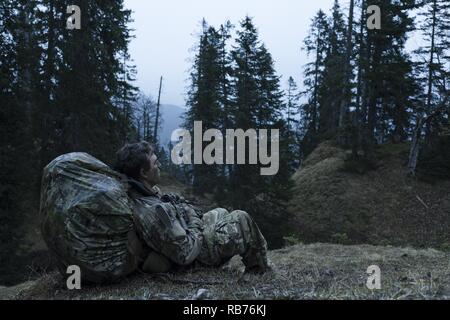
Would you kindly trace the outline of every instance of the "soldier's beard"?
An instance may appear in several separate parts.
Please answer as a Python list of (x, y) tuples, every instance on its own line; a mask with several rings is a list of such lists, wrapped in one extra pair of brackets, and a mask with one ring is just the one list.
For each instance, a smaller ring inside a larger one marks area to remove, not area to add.
[(158, 182), (159, 184), (160, 176), (160, 169), (156, 166), (151, 166), (149, 170), (145, 172), (141, 172), (140, 177), (135, 180), (139, 181), (145, 188), (152, 189)]
[(152, 178), (152, 180), (153, 186), (159, 183), (160, 181), (160, 170), (158, 169), (156, 169)]
[(152, 168), (150, 173), (148, 179), (146, 179), (145, 184), (146, 184), (151, 187), (152, 187), (159, 183), (160, 179), (160, 172), (159, 168)]

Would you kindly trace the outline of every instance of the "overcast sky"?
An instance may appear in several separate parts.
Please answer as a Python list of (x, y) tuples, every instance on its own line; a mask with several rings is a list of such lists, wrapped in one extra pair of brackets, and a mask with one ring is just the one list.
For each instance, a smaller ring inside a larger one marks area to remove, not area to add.
[[(311, 1), (297, 0), (152, 0), (125, 0), (125, 6), (133, 11), (133, 21), (131, 28), (135, 29), (134, 34), (136, 38), (131, 43), (130, 51), (138, 72), (136, 85), (145, 93), (156, 97), (159, 83), (159, 76), (164, 76), (164, 82), (162, 96), (162, 103), (185, 106), (185, 93), (190, 65), (189, 58), (194, 57), (191, 49), (196, 41), (195, 35), (200, 31), (200, 22), (204, 17), (210, 25), (218, 26), (228, 19), (237, 26), (239, 21), (247, 14), (253, 18), (261, 39), (266, 45), (273, 56), (278, 74), (283, 76), (282, 82), (284, 88), (289, 76), (293, 76), (298, 83), (302, 82), (302, 67), (307, 61), (306, 53), (300, 50), (313, 16), (321, 7), (328, 13), (332, 6), (334, 0), (317, 0)], [(347, 6), (347, 0), (340, 1), (345, 9)]]

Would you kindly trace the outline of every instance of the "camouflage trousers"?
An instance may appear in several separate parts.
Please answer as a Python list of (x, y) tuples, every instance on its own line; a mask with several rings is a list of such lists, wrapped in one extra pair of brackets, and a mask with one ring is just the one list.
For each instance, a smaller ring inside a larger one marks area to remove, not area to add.
[(220, 208), (208, 212), (203, 215), (204, 229), (203, 233), (204, 239), (201, 251), (197, 259), (201, 263), (210, 266), (219, 266), (225, 263), (236, 255), (240, 255), (246, 267), (251, 268), (258, 267), (263, 268), (267, 268), (267, 243), (258, 227), (249, 214), (243, 211), (237, 211), (229, 212), (225, 209)]

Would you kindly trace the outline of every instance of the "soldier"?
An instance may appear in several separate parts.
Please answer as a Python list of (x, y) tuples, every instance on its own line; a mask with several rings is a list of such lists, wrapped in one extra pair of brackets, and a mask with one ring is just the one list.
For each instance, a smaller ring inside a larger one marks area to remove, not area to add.
[(263, 273), (269, 269), (267, 259), (267, 244), (257, 225), (245, 211), (236, 211), (230, 212), (221, 208), (202, 214), (187, 203), (183, 198), (173, 194), (163, 195), (156, 186), (160, 176), (159, 162), (151, 145), (145, 142), (132, 144), (128, 144), (118, 151), (117, 156), (116, 170), (125, 175), (129, 186), (129, 194), (135, 204), (134, 220), (138, 236), (142, 247), (138, 250), (140, 254), (140, 264), (143, 271), (151, 273), (166, 272), (178, 266), (187, 266), (196, 262), (209, 266), (220, 266), (236, 255), (240, 255), (243, 259), (247, 272)]

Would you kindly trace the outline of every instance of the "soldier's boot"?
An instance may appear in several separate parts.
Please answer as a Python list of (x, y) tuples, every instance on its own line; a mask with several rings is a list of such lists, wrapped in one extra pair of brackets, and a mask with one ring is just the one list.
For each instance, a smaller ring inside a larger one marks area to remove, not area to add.
[(241, 253), (245, 267), (246, 265), (246, 272), (257, 273), (263, 273), (271, 270), (267, 256), (267, 243), (258, 226), (247, 212), (238, 210), (231, 213), (233, 215), (239, 220), (241, 231), (245, 246), (245, 252)]

